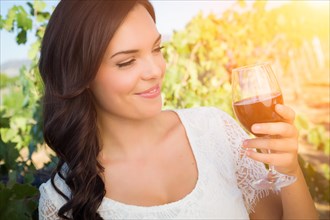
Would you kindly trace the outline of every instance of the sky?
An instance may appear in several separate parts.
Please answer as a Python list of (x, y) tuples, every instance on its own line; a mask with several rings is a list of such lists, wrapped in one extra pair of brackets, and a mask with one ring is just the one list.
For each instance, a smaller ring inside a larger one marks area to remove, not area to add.
[[(160, 33), (164, 35), (170, 35), (175, 30), (183, 29), (192, 17), (198, 14), (199, 10), (205, 13), (213, 12), (219, 15), (233, 4), (233, 0), (162, 0), (151, 0), (156, 12), (157, 27)], [(1, 65), (11, 60), (24, 59), (29, 59), (27, 54), (31, 43), (35, 41), (32, 30), (28, 35), (28, 39), (31, 39), (24, 45), (18, 45), (15, 41), (15, 33), (9, 33), (1, 29), (0, 34), (0, 63)], [(7, 14), (8, 9), (15, 5), (26, 5), (27, 0), (0, 0), (0, 10), (3, 17)], [(56, 0), (49, 0), (44, 2), (46, 2), (48, 6), (55, 6), (59, 2)]]

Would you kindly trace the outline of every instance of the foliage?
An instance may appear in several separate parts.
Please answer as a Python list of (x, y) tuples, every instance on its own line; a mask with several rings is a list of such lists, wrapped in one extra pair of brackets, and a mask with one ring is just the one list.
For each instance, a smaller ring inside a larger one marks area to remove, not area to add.
[(326, 135), (326, 131), (324, 127), (320, 125), (318, 125), (310, 129), (310, 130), (307, 135), (307, 139), (309, 143), (310, 143), (318, 149), (322, 149), (327, 155), (330, 155), (330, 141), (329, 136)]
[(296, 118), (295, 123), (296, 127), (298, 127), (300, 131), (300, 137), (305, 140), (314, 147), (314, 150), (319, 150), (323, 151), (326, 155), (330, 156), (330, 138), (324, 126), (323, 126), (319, 124), (314, 124), (310, 122), (307, 118), (299, 114)]
[(17, 82), (18, 77), (10, 77), (3, 73), (0, 73), (0, 89), (1, 89), (11, 86), (15, 84), (15, 82)]
[[(306, 161), (304, 161), (300, 156), (299, 160), (300, 164), (303, 169), (304, 175), (307, 183), (309, 187), (310, 191), (313, 196), (315, 201), (327, 201), (329, 204), (330, 198), (330, 185), (329, 187), (330, 179), (330, 168), (328, 163), (324, 163), (319, 166), (318, 165), (318, 169)], [(300, 115), (296, 116), (295, 124), (300, 131), (300, 139), (307, 141), (310, 145), (314, 146), (314, 150), (319, 150), (323, 152), (328, 156), (330, 155), (330, 138), (323, 125), (315, 125), (307, 120), (307, 118)]]
[[(291, 2), (273, 10), (266, 11), (266, 1), (255, 1), (248, 10), (244, 1), (237, 1), (230, 10), (225, 11), (221, 17), (211, 14), (205, 16), (201, 13), (192, 19), (183, 31), (174, 33), (171, 40), (166, 46), (166, 57), (168, 61), (168, 70), (164, 87), (165, 105), (171, 107), (188, 107), (200, 105), (216, 105), (231, 113), (230, 89), (229, 85), (232, 69), (236, 67), (264, 61), (271, 61), (280, 72), (287, 75), (299, 75), (301, 70), (292, 69), (291, 58), (288, 53), (294, 54), (299, 52), (303, 43), (307, 40), (311, 40), (316, 36), (327, 42), (329, 38), (329, 21), (329, 14), (322, 13), (303, 2)], [(316, 14), (318, 19), (307, 19), (305, 14)]]
[[(232, 115), (230, 86), (231, 70), (235, 67), (266, 60), (272, 61), (285, 74), (300, 74), (304, 70), (292, 71), (293, 57), (287, 55), (299, 53), (304, 42), (312, 40), (316, 36), (323, 40), (329, 40), (329, 16), (313, 9), (303, 2), (299, 2), (299, 8), (294, 1), (272, 10), (266, 10), (266, 1), (257, 1), (248, 9), (245, 0), (238, 1), (220, 17), (213, 14), (205, 16), (200, 13), (192, 19), (185, 29), (174, 33), (170, 41), (165, 43), (165, 55), (168, 65), (166, 77), (163, 88), (164, 108), (185, 108), (199, 106), (217, 106)], [(36, 188), (42, 183), (32, 160), (32, 154), (44, 145), (42, 136), (41, 123), (41, 96), (43, 89), (37, 67), (40, 44), (50, 13), (46, 11), (46, 4), (42, 1), (27, 2), (28, 10), (21, 6), (15, 6), (9, 10), (6, 18), (0, 17), (0, 28), (17, 34), (16, 40), (18, 44), (26, 43), (27, 32), (34, 28), (37, 41), (31, 45), (29, 56), (32, 61), (31, 66), (22, 68), (20, 72), (19, 83), (14, 83), (9, 79), (1, 83), (1, 92), (5, 89), (8, 95), (4, 95), (0, 108), (0, 203), (5, 205), (0, 206), (0, 219), (30, 219), (34, 217), (36, 210), (38, 193)], [(316, 200), (329, 201), (329, 166), (322, 165), (323, 172), (316, 172), (315, 167), (300, 158), (300, 162), (313, 196)], [(296, 122), (297, 126), (303, 133), (302, 138), (329, 154), (329, 138), (322, 126), (313, 124), (305, 118), (299, 116)], [(46, 173), (54, 166), (55, 157), (53, 162), (44, 166)], [(22, 150), (28, 150), (28, 157), (21, 156)], [(314, 17), (306, 16), (310, 14), (319, 15)], [(325, 21), (320, 28), (320, 20)]]
[[(0, 172), (1, 177), (0, 194), (1, 207), (0, 214), (0, 219), (30, 219), (35, 216), (38, 198), (38, 192), (37, 188), (41, 183), (36, 181), (36, 169), (32, 160), (32, 154), (38, 150), (39, 146), (43, 144), (43, 139), (41, 125), (41, 103), (42, 85), (37, 67), (39, 47), (50, 13), (45, 11), (46, 3), (39, 1), (32, 2), (27, 3), (29, 12), (22, 6), (13, 6), (8, 12), (6, 18), (1, 18), (0, 27), (8, 31), (17, 33), (16, 40), (18, 44), (23, 44), (27, 42), (27, 32), (32, 30), (32, 26), (37, 27), (35, 33), (37, 41), (33, 43), (29, 52), (29, 57), (32, 62), (31, 66), (21, 68), (19, 79), (20, 83), (14, 84), (6, 82), (2, 84), (9, 95), (4, 95), (0, 109), (0, 123), (1, 127), (0, 132)], [(21, 155), (22, 150), (28, 150), (27, 157)]]
[(16, 39), (16, 40), (18, 44), (22, 44), (26, 43), (27, 34), (27, 30), (28, 31), (32, 29), (32, 21), (31, 17), (22, 6), (14, 6), (8, 11), (6, 19), (1, 21), (0, 26), (2, 28), (3, 28), (8, 31), (14, 31), (18, 32)]
[(0, 207), (0, 218), (3, 219), (21, 220), (26, 219), (31, 219), (33, 216), (33, 212), (37, 207), (36, 198), (34, 198), (37, 194), (38, 189), (33, 186), (25, 184), (20, 184), (16, 183), (10, 187), (4, 185), (4, 184), (0, 183), (0, 201), (2, 205)]
[(314, 201), (321, 202), (327, 201), (329, 203), (330, 199), (329, 176), (329, 165), (327, 164), (323, 164), (321, 172), (316, 172), (315, 168), (309, 163), (306, 160), (305, 162), (301, 156), (300, 155), (299, 160), (300, 166), (302, 167), (303, 173), (310, 192), (313, 197)]

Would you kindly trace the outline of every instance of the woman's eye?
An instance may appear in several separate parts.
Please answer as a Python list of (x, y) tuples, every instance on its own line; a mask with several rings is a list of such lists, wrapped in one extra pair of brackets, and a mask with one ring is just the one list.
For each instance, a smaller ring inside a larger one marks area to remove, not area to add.
[(126, 62), (120, 63), (119, 63), (116, 65), (120, 68), (125, 67), (130, 65), (135, 62), (135, 59), (133, 59)]
[(155, 52), (160, 52), (164, 47), (165, 46), (161, 46), (156, 48), (152, 51)]

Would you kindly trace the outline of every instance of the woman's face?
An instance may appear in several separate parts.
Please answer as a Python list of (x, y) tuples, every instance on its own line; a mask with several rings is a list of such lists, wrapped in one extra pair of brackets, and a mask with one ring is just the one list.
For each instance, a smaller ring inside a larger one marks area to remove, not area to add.
[(109, 117), (116, 116), (114, 117), (133, 119), (141, 119), (153, 116), (161, 111), (162, 104), (161, 93), (161, 86), (165, 71), (166, 65), (161, 51), (161, 37), (157, 30), (154, 22), (151, 16), (143, 6), (137, 4), (127, 16), (124, 21), (116, 32), (108, 47), (102, 63), (95, 78), (89, 86), (95, 98), (97, 111), (99, 116)]

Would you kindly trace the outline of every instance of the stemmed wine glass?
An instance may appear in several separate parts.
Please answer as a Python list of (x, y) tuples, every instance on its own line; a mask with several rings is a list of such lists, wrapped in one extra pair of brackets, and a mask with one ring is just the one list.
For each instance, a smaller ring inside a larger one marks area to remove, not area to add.
[[(275, 111), (275, 104), (283, 104), (283, 99), (281, 90), (274, 73), (269, 63), (262, 63), (260, 64), (252, 65), (233, 69), (232, 74), (232, 85), (233, 107), (236, 117), (247, 130), (258, 137), (270, 137), (265, 135), (256, 134), (251, 131), (251, 126), (255, 123), (279, 122), (284, 120)], [(282, 174), (276, 171), (275, 170), (273, 165), (269, 165), (269, 170), (267, 176), (252, 183), (252, 186), (257, 189), (271, 189), (278, 190), (281, 188), (289, 185), (296, 181), (296, 177)], [(269, 149), (267, 153), (271, 153)]]

